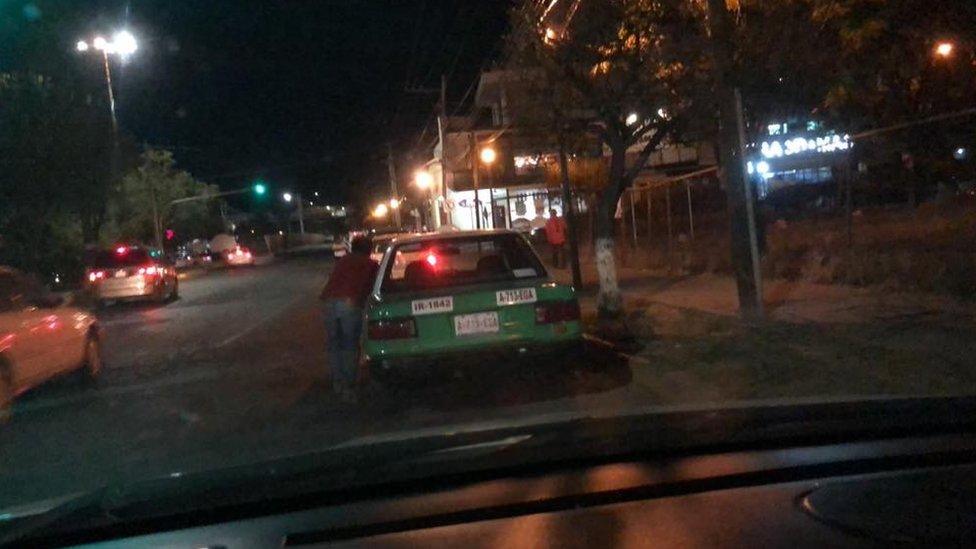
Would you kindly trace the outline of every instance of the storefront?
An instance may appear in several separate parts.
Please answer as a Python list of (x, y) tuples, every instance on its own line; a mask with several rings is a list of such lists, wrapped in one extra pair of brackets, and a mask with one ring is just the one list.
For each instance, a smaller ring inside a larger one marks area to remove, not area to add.
[[(562, 199), (558, 190), (551, 190), (537, 186), (480, 189), (478, 193), (482, 228), (512, 228), (525, 231), (531, 231), (543, 227), (550, 214), (550, 210), (555, 210), (559, 216), (563, 215)], [(477, 228), (475, 197), (475, 191), (453, 191), (449, 193), (448, 207), (452, 224), (459, 229), (466, 230)]]
[(753, 153), (747, 164), (749, 174), (757, 177), (760, 197), (764, 197), (776, 189), (797, 184), (822, 184), (832, 180), (836, 171), (846, 160), (851, 143), (849, 136), (823, 130), (818, 121), (788, 122), (769, 124), (761, 139), (753, 147)]

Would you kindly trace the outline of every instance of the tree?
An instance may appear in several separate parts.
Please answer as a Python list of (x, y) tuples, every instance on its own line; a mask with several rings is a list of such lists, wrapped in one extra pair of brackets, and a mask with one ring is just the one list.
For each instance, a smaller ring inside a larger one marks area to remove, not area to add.
[(599, 282), (598, 309), (601, 319), (616, 319), (622, 314), (622, 301), (617, 279), (614, 255), (614, 214), (619, 199), (645, 166), (652, 152), (662, 143), (681, 132), (697, 107), (705, 103), (695, 96), (701, 89), (695, 85), (702, 77), (704, 41), (694, 6), (683, 0), (606, 0), (580, 3), (571, 24), (550, 25), (532, 2), (514, 11), (512, 30), (507, 38), (508, 64), (517, 69), (538, 71), (544, 86), (552, 87), (550, 93), (536, 95), (536, 112), (548, 112), (561, 120), (574, 119), (609, 152), (608, 182), (598, 193), (594, 246)]
[[(972, 92), (976, 85), (976, 4), (968, 0), (947, 0), (923, 9), (918, 3), (887, 0), (793, 0), (779, 2), (743, 1), (735, 30), (736, 70), (749, 114), (757, 120), (812, 114), (836, 130), (854, 134), (973, 107)], [(951, 153), (957, 146), (971, 141), (971, 119), (968, 127), (955, 122), (919, 125), (905, 131), (885, 134), (870, 140), (896, 162), (901, 152), (911, 152), (918, 164), (927, 163), (926, 169), (917, 169), (920, 176), (934, 172), (931, 167), (952, 162)], [(948, 55), (940, 55), (936, 49), (941, 42), (951, 45)], [(912, 203), (914, 177), (908, 178), (906, 193)]]
[(141, 156), (140, 165), (123, 178), (121, 192), (113, 210), (119, 238), (153, 242), (162, 248), (164, 229), (173, 227), (182, 235), (208, 236), (214, 227), (211, 205), (207, 200), (188, 202), (176, 205), (172, 201), (191, 197), (211, 195), (218, 193), (218, 188), (195, 180), (189, 173), (177, 169), (171, 152), (160, 149), (148, 149)]
[(111, 188), (108, 176), (109, 153), (111, 145), (107, 113), (94, 106), (70, 83), (33, 72), (0, 73), (0, 214), (1, 262), (44, 274), (59, 272), (66, 278), (79, 271), (82, 242), (94, 242), (102, 221)]

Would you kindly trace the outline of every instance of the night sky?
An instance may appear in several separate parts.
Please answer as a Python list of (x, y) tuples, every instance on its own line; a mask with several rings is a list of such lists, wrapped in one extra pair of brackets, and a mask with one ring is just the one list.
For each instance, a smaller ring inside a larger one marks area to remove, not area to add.
[[(97, 58), (77, 55), (74, 42), (97, 32), (126, 27), (140, 40), (140, 50), (125, 65), (114, 64), (120, 125), (139, 142), (172, 148), (180, 165), (206, 181), (232, 189), (259, 175), (280, 188), (317, 190), (336, 200), (354, 197), (366, 185), (380, 186), (386, 182), (385, 143), (392, 140), (405, 168), (420, 161), (418, 139), (437, 102), (437, 94), (409, 93), (405, 89), (438, 88), (440, 73), (449, 73), (448, 108), (453, 110), (485, 63), (493, 59), (505, 28), (509, 1), (471, 0), (238, 0), (24, 1), (0, 0), (0, 70), (31, 68), (43, 70), (46, 63), (75, 64), (93, 73), (92, 86), (99, 84)], [(429, 144), (436, 127), (432, 122), (422, 143)]]

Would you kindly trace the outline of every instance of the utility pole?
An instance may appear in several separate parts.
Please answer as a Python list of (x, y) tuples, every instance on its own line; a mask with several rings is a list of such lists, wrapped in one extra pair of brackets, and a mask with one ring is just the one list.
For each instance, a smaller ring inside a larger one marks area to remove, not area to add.
[(563, 129), (559, 127), (558, 131), (559, 147), (559, 161), (561, 176), (561, 186), (564, 215), (567, 223), (570, 261), (574, 288), (579, 292), (582, 288), (582, 278), (579, 257), (579, 252), (575, 206), (570, 186), (570, 179), (568, 169), (568, 162), (565, 143), (565, 135)]
[(469, 133), (470, 139), (470, 155), (472, 174), (472, 179), (475, 199), (474, 200), (475, 211), (476, 229), (481, 229), (481, 211), (479, 195), (479, 173), (477, 143), (477, 138), (473, 130)]
[[(388, 155), (387, 159), (388, 167), (390, 190), (390, 198), (398, 198), (398, 193), (394, 157), (391, 143), (387, 143)], [(394, 223), (398, 231), (401, 227), (401, 220), (399, 208), (392, 208)]]
[(759, 262), (752, 197), (744, 161), (743, 129), (741, 119), (741, 102), (733, 85), (732, 24), (725, 0), (707, 0), (708, 18), (720, 119), (719, 148), (720, 176), (725, 186), (730, 217), (731, 255), (737, 286), (740, 312), (746, 319), (757, 319), (762, 317), (762, 298), (760, 281)]
[(303, 201), (301, 193), (296, 193), (297, 205), (297, 211), (300, 230), (300, 234), (303, 235), (305, 234), (304, 220), (303, 215)]

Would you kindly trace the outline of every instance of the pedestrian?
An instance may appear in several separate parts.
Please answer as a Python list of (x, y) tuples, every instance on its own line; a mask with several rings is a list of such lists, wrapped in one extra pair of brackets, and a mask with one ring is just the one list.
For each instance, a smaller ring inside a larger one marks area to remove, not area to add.
[(558, 215), (555, 209), (550, 209), (550, 216), (545, 225), (546, 239), (552, 250), (552, 260), (554, 268), (562, 268), (566, 255), (565, 249), (566, 237), (566, 224), (564, 219)]
[(350, 252), (337, 262), (320, 296), (324, 303), (323, 311), (327, 337), (328, 357), (333, 390), (344, 402), (355, 402), (360, 338), (363, 322), (363, 311), (365, 303), (379, 268), (378, 263), (370, 258), (371, 243), (369, 238), (361, 236), (353, 239)]

